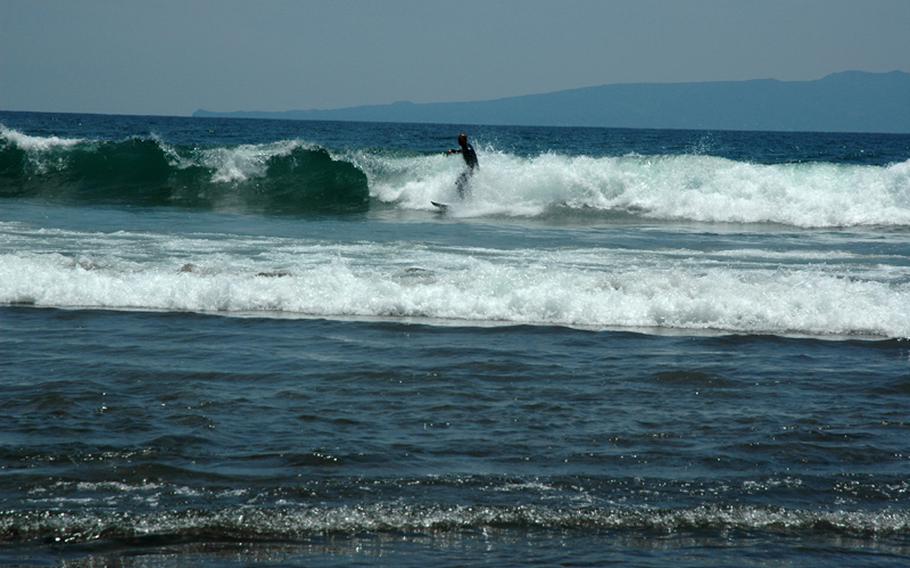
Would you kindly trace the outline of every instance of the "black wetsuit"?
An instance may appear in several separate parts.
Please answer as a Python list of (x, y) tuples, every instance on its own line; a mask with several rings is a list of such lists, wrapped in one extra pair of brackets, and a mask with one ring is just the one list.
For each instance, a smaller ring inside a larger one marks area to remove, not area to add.
[(474, 149), (470, 144), (466, 144), (466, 145), (461, 151), (464, 159), (469, 168), (472, 170), (478, 165), (478, 161), (476, 153)]
[(466, 192), (469, 179), (475, 168), (479, 165), (476, 153), (474, 149), (470, 144), (466, 144), (460, 151), (469, 169), (461, 174), (456, 182), (456, 187), (460, 198), (464, 198)]

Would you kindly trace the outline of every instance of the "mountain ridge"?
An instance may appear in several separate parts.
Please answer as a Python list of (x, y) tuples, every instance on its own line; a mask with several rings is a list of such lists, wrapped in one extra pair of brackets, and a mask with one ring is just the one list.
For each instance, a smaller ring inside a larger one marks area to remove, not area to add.
[(196, 117), (270, 118), (276, 119), (547, 126), (574, 126), (726, 130), (817, 131), (910, 133), (910, 73), (895, 71), (880, 73), (850, 70), (830, 74), (817, 80), (793, 81), (758, 79), (728, 81), (661, 83), (616, 83), (477, 101), (422, 103), (408, 101), (327, 109), (216, 112), (200, 109), (192, 114)]

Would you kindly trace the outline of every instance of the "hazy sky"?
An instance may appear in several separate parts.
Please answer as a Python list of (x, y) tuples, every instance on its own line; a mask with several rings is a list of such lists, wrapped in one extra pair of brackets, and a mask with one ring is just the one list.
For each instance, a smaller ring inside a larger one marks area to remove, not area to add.
[(159, 0), (0, 0), (0, 109), (143, 114), (188, 114), (199, 107), (215, 110), (276, 110), (335, 107), (409, 100), (417, 102), (476, 100), (619, 82), (733, 80), (757, 78), (812, 79), (845, 69), (910, 71), (910, 0), (294, 0)]

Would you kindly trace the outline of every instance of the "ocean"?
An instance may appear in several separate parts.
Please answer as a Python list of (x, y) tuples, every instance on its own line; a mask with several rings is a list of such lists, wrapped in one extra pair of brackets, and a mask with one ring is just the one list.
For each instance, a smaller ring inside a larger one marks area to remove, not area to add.
[[(0, 564), (31, 566), (462, 566), (907, 566), (910, 553), (910, 135), (682, 131), (280, 121), (2, 112), (0, 116)], [(454, 183), (465, 167), (461, 157), (443, 155), (466, 130), (480, 158), (465, 200), (458, 200)]]

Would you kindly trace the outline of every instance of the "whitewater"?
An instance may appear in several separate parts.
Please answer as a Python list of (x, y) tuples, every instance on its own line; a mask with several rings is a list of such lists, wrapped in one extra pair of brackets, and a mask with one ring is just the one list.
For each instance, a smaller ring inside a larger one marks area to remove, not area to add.
[[(910, 364), (910, 135), (726, 132), (314, 122), (0, 112), (0, 523), (0, 565), (242, 566), (251, 564), (530, 565), (760, 566), (903, 565), (910, 559), (910, 462), (907, 445)], [(466, 130), (480, 158), (464, 201), (455, 192), (465, 161), (444, 153)]]
[[(536, 216), (552, 214), (554, 209), (587, 210), (657, 219), (736, 223), (775, 223), (802, 227), (839, 227), (861, 225), (910, 225), (910, 161), (882, 167), (822, 164), (755, 164), (708, 156), (633, 156), (611, 157), (568, 156), (548, 153), (526, 159), (489, 149), (484, 158), (489, 167), (481, 169), (474, 179), (472, 201), (456, 208), (456, 215), (475, 216), (491, 215)], [(382, 201), (413, 209), (427, 209), (428, 200), (452, 200), (452, 161), (442, 157), (389, 160), (372, 160), (357, 156), (353, 163), (362, 164), (374, 183), (374, 196)]]
[[(482, 149), (485, 164), (472, 179), (471, 198), (464, 203), (455, 203), (451, 213), (460, 217), (506, 216), (537, 217), (569, 212), (594, 212), (605, 215), (722, 223), (773, 223), (808, 228), (867, 226), (910, 226), (910, 160), (883, 165), (834, 164), (817, 162), (764, 164), (705, 155), (671, 155), (575, 156), (549, 151), (526, 157), (499, 150), (491, 144)], [(401, 209), (433, 211), (432, 201), (458, 201), (451, 183), (463, 166), (443, 155), (410, 155), (372, 150), (328, 150), (302, 139), (209, 148), (175, 146), (155, 137), (110, 141), (30, 136), (0, 125), (0, 157), (9, 178), (7, 193), (78, 199), (81, 186), (120, 184), (97, 200), (141, 202), (148, 191), (122, 191), (125, 184), (164, 186), (162, 203), (200, 205), (222, 209), (257, 209), (257, 202), (300, 201), (299, 211), (324, 209), (325, 183), (345, 197), (328, 204), (338, 209), (363, 205), (366, 198)], [(276, 180), (298, 185), (302, 195), (292, 198), (276, 186)]]
[(346, 244), (281, 238), (230, 238), (220, 235), (188, 235), (177, 239), (125, 231), (109, 235), (68, 231), (30, 231), (20, 226), (0, 224), (0, 246), (9, 251), (31, 246), (31, 252), (0, 255), (0, 302), (10, 305), (79, 308), (150, 309), (267, 316), (415, 318), (482, 323), (517, 323), (614, 328), (696, 329), (756, 333), (910, 337), (910, 265), (882, 267), (883, 256), (840, 251), (799, 253), (751, 250), (746, 258), (731, 262), (731, 250), (641, 250), (603, 247), (575, 249), (491, 249), (456, 246), (429, 246), (403, 242)]
[[(841, 250), (824, 245), (779, 250), (777, 231), (762, 227), (769, 249), (673, 249), (671, 239), (654, 249), (616, 247), (609, 239), (581, 248), (569, 246), (519, 248), (415, 245), (408, 240), (385, 243), (341, 243), (294, 239), (239, 239), (232, 235), (99, 234), (90, 231), (62, 232), (4, 223), (0, 288), (0, 303), (49, 307), (169, 310), (270, 316), (415, 318), (438, 321), (492, 322), (613, 328), (683, 329), (757, 333), (910, 337), (910, 272), (905, 255), (885, 255), (846, 239)], [(703, 155), (574, 156), (551, 151), (523, 156), (484, 146), (484, 164), (472, 178), (470, 196), (461, 202), (452, 185), (463, 164), (444, 155), (367, 149), (327, 149), (299, 139), (206, 148), (175, 145), (156, 135), (110, 141), (28, 135), (3, 126), (0, 136), (7, 174), (6, 193), (67, 203), (170, 205), (220, 212), (297, 213), (372, 209), (386, 215), (436, 211), (430, 201), (452, 202), (443, 222), (495, 222), (496, 218), (631, 228), (636, 224), (653, 224), (667, 234), (673, 222), (765, 227), (772, 224), (803, 229), (910, 228), (910, 160), (890, 164), (756, 163)], [(804, 241), (845, 240), (808, 232)], [(890, 236), (891, 245), (907, 243), (902, 232)]]

